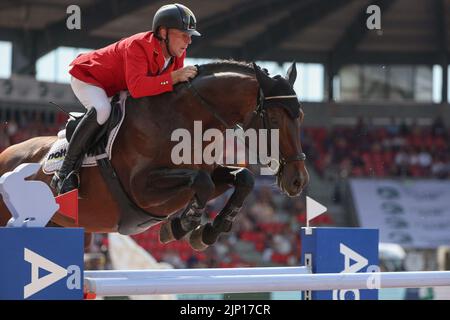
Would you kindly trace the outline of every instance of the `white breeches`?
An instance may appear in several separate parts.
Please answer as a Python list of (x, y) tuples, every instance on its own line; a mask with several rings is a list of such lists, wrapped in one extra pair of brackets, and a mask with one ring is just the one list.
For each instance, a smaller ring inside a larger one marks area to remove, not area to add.
[(111, 109), (110, 98), (108, 98), (106, 92), (101, 88), (97, 86), (89, 84), (75, 78), (76, 77), (71, 77), (71, 86), (73, 91), (75, 95), (85, 108), (89, 110), (93, 107), (97, 110), (97, 121), (101, 126), (106, 122), (110, 115)]

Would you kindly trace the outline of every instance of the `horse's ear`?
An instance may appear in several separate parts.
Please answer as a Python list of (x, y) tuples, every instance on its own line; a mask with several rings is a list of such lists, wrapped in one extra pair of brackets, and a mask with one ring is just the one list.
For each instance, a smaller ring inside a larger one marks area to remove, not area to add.
[(292, 86), (293, 86), (296, 80), (297, 74), (296, 65), (295, 60), (289, 68), (287, 72), (286, 78)]
[(255, 71), (256, 77), (257, 80), (264, 93), (266, 93), (270, 91), (270, 90), (273, 86), (273, 79), (261, 70), (262, 69), (258, 66), (254, 62), (252, 63)]

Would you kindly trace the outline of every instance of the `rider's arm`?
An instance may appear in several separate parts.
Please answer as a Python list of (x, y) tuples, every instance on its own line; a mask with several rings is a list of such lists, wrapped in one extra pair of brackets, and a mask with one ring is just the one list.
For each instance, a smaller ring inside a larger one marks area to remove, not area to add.
[(126, 82), (128, 90), (133, 98), (140, 98), (140, 97), (156, 95), (173, 90), (173, 85), (170, 73), (167, 73), (155, 76), (147, 76), (148, 64), (148, 59), (144, 51), (144, 49), (137, 40), (130, 43), (124, 55), (125, 73)]

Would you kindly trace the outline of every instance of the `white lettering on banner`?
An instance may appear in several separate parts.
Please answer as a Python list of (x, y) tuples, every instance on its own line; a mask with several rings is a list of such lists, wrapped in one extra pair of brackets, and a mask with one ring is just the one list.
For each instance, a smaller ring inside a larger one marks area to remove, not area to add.
[(372, 265), (367, 268), (366, 272), (374, 274), (370, 275), (367, 281), (367, 288), (370, 289), (380, 289), (381, 287), (381, 278), (379, 274), (381, 271), (379, 267), (380, 266)]
[[(368, 265), (368, 260), (364, 257), (350, 248), (340, 242), (340, 253), (344, 255), (344, 270), (340, 273), (357, 273)], [(337, 290), (333, 290), (333, 300), (345, 300), (347, 293), (351, 292), (353, 294), (354, 300), (360, 300), (360, 294), (359, 290), (355, 289), (345, 290), (339, 290), (335, 289)], [(355, 263), (351, 264), (351, 261), (355, 261)]]
[[(30, 250), (24, 247), (24, 260), (31, 263), (31, 283), (30, 283), (24, 287), (24, 299), (25, 299), (44, 289), (63, 278), (67, 276), (68, 273), (66, 269), (55, 263)], [(39, 269), (41, 268), (51, 273), (43, 277), (39, 278)]]
[[(368, 265), (368, 261), (367, 259), (350, 248), (341, 243), (340, 246), (340, 253), (344, 255), (344, 271), (342, 272), (349, 273), (356, 273), (358, 272)], [(355, 261), (355, 263), (351, 264), (351, 260)]]
[[(31, 250), (24, 247), (24, 260), (31, 264), (31, 282), (24, 287), (24, 300), (39, 292), (60, 280), (69, 275), (69, 276), (66, 282), (67, 289), (72, 290), (77, 289), (81, 289), (82, 283), (82, 275), (81, 268), (76, 265), (71, 265), (66, 269)], [(39, 276), (39, 269), (44, 269), (50, 273), (40, 278)]]
[(76, 265), (72, 265), (67, 268), (68, 275), (69, 274), (70, 275), (67, 280), (67, 287), (69, 290), (76, 289), (81, 289), (81, 283), (82, 275), (80, 267)]
[(352, 178), (350, 182), (352, 196), (360, 227), (379, 229), (380, 242), (395, 243), (406, 249), (412, 249), (431, 248), (450, 243), (450, 181), (433, 180), (427, 179), (404, 180), (380, 179), (375, 181), (370, 179)]

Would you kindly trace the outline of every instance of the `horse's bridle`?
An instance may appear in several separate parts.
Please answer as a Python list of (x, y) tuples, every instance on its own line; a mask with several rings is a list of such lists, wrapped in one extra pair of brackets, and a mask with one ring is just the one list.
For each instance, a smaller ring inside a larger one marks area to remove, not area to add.
[[(267, 111), (267, 105), (263, 102), (273, 100), (293, 99), (297, 99), (297, 95), (285, 95), (265, 97), (260, 87), (258, 98), (258, 105), (256, 106), (255, 115), (260, 117), (262, 119), (263, 127), (262, 129), (268, 129), (268, 135), (270, 138), (272, 128), (269, 117)], [(281, 167), (291, 162), (300, 161), (306, 161), (306, 154), (302, 152), (296, 155), (286, 158), (282, 156), (280, 158), (280, 163)], [(267, 144), (269, 155), (270, 153), (270, 143), (268, 138), (267, 140)], [(287, 109), (282, 103), (278, 103), (283, 107)]]
[[(262, 121), (263, 127), (259, 129), (268, 129), (268, 135), (270, 138), (272, 127), (268, 116), (267, 109), (268, 108), (264, 101), (276, 100), (291, 99), (297, 99), (297, 95), (287, 95), (273, 96), (265, 97), (263, 93), (260, 87), (258, 97), (258, 103), (255, 109), (254, 113), (254, 117), (260, 117)], [(200, 94), (194, 86), (192, 82), (188, 81), (186, 85), (188, 89), (192, 92), (193, 96), (197, 98), (201, 103), (201, 105), (207, 109), (219, 122), (227, 128), (232, 128), (223, 118), (220, 114), (218, 114), (211, 104), (206, 101)], [(306, 161), (306, 154), (302, 152), (288, 158), (284, 158), (282, 154), (279, 160), (280, 164), (278, 171), (285, 165), (291, 162), (300, 161)], [(270, 153), (270, 147), (271, 145), (269, 139), (267, 139), (267, 144), (269, 155)], [(278, 103), (283, 107), (287, 108), (282, 103)]]

